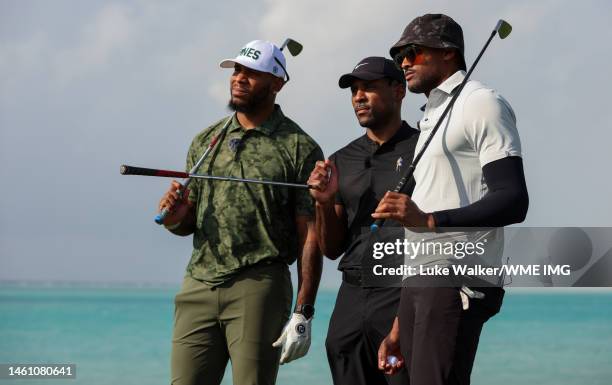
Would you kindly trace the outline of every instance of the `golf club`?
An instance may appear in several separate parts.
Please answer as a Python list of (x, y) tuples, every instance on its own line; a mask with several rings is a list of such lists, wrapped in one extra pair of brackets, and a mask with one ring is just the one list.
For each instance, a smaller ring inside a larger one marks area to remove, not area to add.
[[(413, 176), (416, 166), (448, 113), (452, 108), (454, 104), (484, 52), (485, 51), (495, 35), (498, 34), (501, 39), (505, 39), (510, 33), (512, 29), (511, 25), (505, 21), (500, 19), (479, 54), (470, 68), (462, 82), (437, 122), (429, 136), (416, 156), (396, 186), (393, 192), (401, 193), (408, 180)], [(371, 231), (375, 232), (384, 224), (385, 220), (383, 219), (377, 219), (370, 227)]]
[(313, 185), (264, 180), (221, 176), (217, 176), (202, 174), (197, 174), (178, 171), (163, 170), (159, 169), (144, 168), (125, 165), (120, 166), (120, 173), (123, 175), (136, 175), (162, 177), (167, 177), (197, 179), (204, 179), (224, 181), (239, 182), (261, 184), (279, 186), (312, 189), (317, 188)]
[[(215, 146), (219, 139), (224, 135), (232, 120), (233, 116), (232, 114), (226, 121), (221, 130), (216, 136), (214, 136), (210, 143), (203, 154), (200, 158), (192, 168), (189, 174), (195, 173), (204, 161)], [(158, 224), (162, 224), (169, 211), (169, 210), (165, 208), (155, 217), (154, 221)], [(187, 176), (182, 176), (179, 178), (187, 178), (181, 185), (181, 186), (177, 192), (180, 198), (182, 191), (190, 185), (191, 179)], [(123, 169), (124, 166), (121, 166), (121, 173), (124, 174)]]
[[(296, 56), (302, 51), (303, 47), (300, 43), (292, 39), (288, 38), (284, 42), (279, 49), (283, 51), (285, 47), (287, 47), (292, 56)], [(278, 65), (282, 68), (287, 78), (286, 81), (287, 82), (291, 79), (285, 67), (278, 58), (274, 55), (274, 59)]]
[(292, 56), (296, 56), (300, 54), (303, 48), (302, 44), (290, 38), (287, 38), (283, 43), (280, 48), (281, 52), (286, 47), (287, 47)]

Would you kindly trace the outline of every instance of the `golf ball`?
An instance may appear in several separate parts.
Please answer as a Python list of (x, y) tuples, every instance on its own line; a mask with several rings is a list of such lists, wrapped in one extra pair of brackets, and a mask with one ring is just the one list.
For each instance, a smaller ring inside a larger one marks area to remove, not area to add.
[(387, 364), (393, 366), (395, 366), (398, 362), (398, 358), (395, 356), (391, 355), (387, 357)]

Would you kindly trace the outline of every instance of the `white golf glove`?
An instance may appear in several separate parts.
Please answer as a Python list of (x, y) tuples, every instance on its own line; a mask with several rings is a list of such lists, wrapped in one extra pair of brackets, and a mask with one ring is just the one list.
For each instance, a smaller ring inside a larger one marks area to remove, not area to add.
[(280, 336), (272, 345), (274, 347), (282, 347), (280, 360), (280, 364), (284, 364), (304, 356), (308, 351), (311, 341), (311, 319), (307, 320), (305, 316), (299, 313), (293, 313), (291, 318), (285, 326)]

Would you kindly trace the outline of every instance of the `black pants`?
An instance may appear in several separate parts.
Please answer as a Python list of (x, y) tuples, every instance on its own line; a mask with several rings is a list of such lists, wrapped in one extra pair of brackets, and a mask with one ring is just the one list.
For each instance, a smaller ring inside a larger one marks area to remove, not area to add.
[(379, 346), (383, 339), (391, 329), (398, 308), (401, 289), (397, 287), (385, 288), (364, 288), (343, 282), (340, 288), (333, 313), (331, 317), (326, 342), (326, 349), (334, 385), (367, 385), (408, 384), (408, 378), (405, 370), (394, 376), (385, 376), (377, 367), (377, 354)]
[(479, 287), (475, 289), (486, 294), (484, 299), (471, 299), (469, 309), (463, 311), (458, 287), (417, 287), (413, 285), (409, 287), (403, 287), (399, 311), (400, 339), (402, 353), (405, 358), (411, 385), (466, 385), (470, 383), (470, 376), (483, 324), (500, 309), (504, 293), (503, 289), (495, 287)]

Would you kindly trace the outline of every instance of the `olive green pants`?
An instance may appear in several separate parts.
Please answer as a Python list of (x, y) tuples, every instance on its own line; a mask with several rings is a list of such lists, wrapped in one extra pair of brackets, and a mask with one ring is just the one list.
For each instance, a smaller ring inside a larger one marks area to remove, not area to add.
[(182, 287), (175, 299), (175, 313), (171, 361), (171, 371), (172, 385), (217, 385), (221, 382), (228, 359), (231, 359), (233, 383), (237, 385), (253, 385), (274, 384), (278, 373), (280, 349), (272, 347), (272, 343), (279, 337), (289, 316), (292, 300), (292, 286), (288, 267), (283, 262), (247, 268), (232, 280), (219, 286), (214, 287), (188, 277), (184, 279)]

